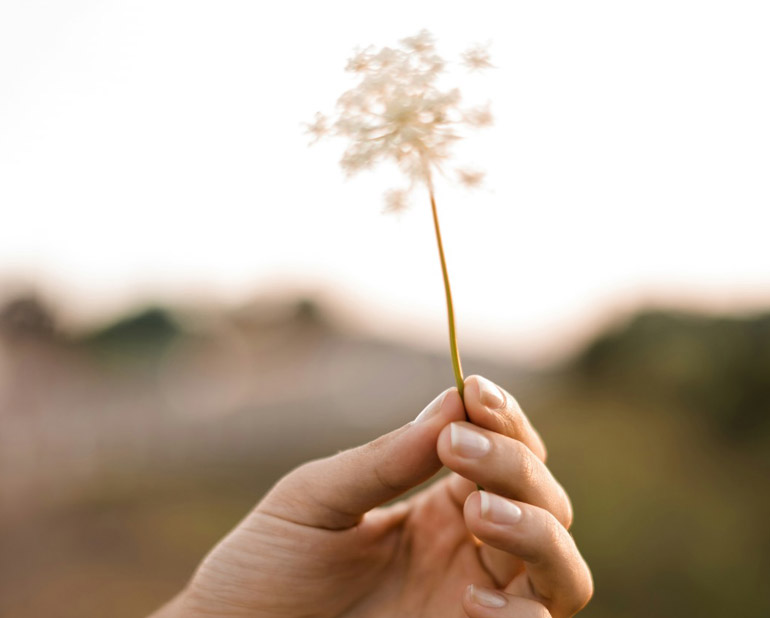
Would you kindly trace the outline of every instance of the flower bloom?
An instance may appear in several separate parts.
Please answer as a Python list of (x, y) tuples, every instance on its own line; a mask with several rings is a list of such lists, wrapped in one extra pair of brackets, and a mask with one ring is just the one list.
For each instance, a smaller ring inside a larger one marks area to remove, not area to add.
[(469, 169), (461, 169), (456, 170), (458, 177), (460, 183), (469, 188), (474, 188), (481, 185), (484, 179), (485, 173), (481, 171)]
[(488, 50), (485, 46), (476, 45), (462, 54), (463, 63), (469, 70), (474, 71), (481, 70), (494, 67), (492, 66)]
[[(433, 38), (428, 31), (423, 30), (414, 36), (402, 39), (397, 48), (385, 47), (378, 50), (371, 47), (358, 51), (348, 62), (346, 70), (359, 78), (358, 85), (342, 95), (337, 102), (338, 114), (332, 122), (319, 112), (307, 131), (317, 139), (327, 134), (345, 137), (350, 141), (339, 163), (348, 176), (367, 169), (384, 160), (391, 160), (407, 175), (413, 186), (415, 182), (430, 182), (432, 169), (439, 169), (450, 158), (452, 145), (460, 139), (462, 126), (485, 127), (493, 123), (489, 105), (481, 108), (462, 109), (459, 89), (440, 89), (437, 81), (447, 64), (436, 52)], [(488, 54), (480, 48), (474, 48), (462, 56), (466, 65), (472, 64), (478, 69), (490, 66)], [(387, 210), (398, 210), (405, 205), (407, 190), (396, 190), (386, 194)], [(479, 180), (460, 177), (468, 185), (478, 184)]]

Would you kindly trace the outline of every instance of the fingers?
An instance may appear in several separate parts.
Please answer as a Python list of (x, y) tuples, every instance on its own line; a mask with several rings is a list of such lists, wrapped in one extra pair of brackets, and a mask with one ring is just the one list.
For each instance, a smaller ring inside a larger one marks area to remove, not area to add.
[(472, 585), (467, 588), (463, 601), (463, 606), (469, 618), (552, 618), (546, 607), (539, 602), (505, 593), (495, 590), (491, 590)]
[(301, 466), (285, 477), (270, 491), (257, 508), (261, 511), (297, 523), (329, 529), (341, 529), (355, 526), (367, 511), (395, 497), (426, 480), (440, 469), (441, 463), (437, 456), (435, 445), (441, 429), (449, 422), (465, 418), (463, 403), (456, 389), (452, 388), (441, 394), (412, 422), (367, 444)]
[(519, 406), (516, 400), (508, 393), (490, 381), (480, 376), (470, 376), (465, 380), (464, 395), (464, 403), (470, 420), (473, 424), (521, 441), (543, 462), (546, 458), (546, 448), (541, 438)]
[(545, 465), (523, 442), (465, 422), (453, 422), (441, 431), (438, 441), (438, 453), (441, 460), (446, 466), (463, 477), (497, 494), (532, 504), (552, 512), (565, 527), (569, 527), (572, 520), (572, 508), (567, 494)]
[[(522, 559), (525, 564), (525, 571), (514, 579), (506, 588), (507, 593), (537, 601), (546, 606), (554, 618), (565, 618), (573, 615), (585, 606), (593, 595), (593, 584), (590, 572), (569, 533), (549, 512), (525, 503), (511, 501), (485, 491), (472, 493), (465, 505), (464, 514), (469, 530), (484, 543)], [(478, 616), (497, 615), (479, 613)]]

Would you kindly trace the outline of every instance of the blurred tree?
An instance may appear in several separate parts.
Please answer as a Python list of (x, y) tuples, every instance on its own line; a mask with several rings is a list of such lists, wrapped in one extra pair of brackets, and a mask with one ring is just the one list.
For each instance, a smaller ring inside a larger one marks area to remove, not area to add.
[(49, 340), (54, 338), (56, 331), (56, 323), (52, 310), (35, 295), (23, 295), (7, 302), (0, 310), (0, 337), (12, 341), (24, 339), (30, 339)]
[(732, 317), (715, 318), (678, 312), (651, 311), (640, 313), (620, 328), (600, 336), (577, 358), (574, 365), (579, 376), (593, 386), (652, 402), (672, 401), (708, 421), (709, 426), (729, 441), (746, 441), (766, 438), (770, 427), (770, 314), (744, 318)]
[(88, 349), (104, 360), (109, 360), (121, 363), (143, 363), (161, 354), (172, 341), (182, 334), (182, 330), (175, 319), (167, 310), (156, 307), (150, 307), (138, 313), (130, 315), (100, 329), (86, 335), (79, 340)]

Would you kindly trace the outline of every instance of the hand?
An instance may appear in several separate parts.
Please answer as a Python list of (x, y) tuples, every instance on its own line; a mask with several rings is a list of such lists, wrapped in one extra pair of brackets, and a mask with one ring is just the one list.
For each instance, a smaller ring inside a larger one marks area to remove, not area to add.
[[(569, 498), (545, 465), (545, 447), (514, 399), (486, 379), (473, 376), (465, 381), (465, 401), (469, 422), (456, 388), (441, 394), (414, 421), (366, 445), (305, 464), (284, 477), (257, 506), (204, 560), (185, 591), (155, 617), (335, 617), (508, 618), (561, 618), (575, 615), (588, 601), (594, 592), (590, 572), (567, 530), (573, 517)], [(384, 507), (379, 506), (435, 474), (444, 463), (453, 473), (406, 500)]]

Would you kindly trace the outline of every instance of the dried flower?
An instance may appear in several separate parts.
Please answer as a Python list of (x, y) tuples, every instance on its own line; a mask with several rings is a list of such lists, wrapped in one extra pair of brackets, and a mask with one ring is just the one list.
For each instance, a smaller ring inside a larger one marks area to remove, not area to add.
[[(359, 49), (347, 63), (346, 70), (359, 78), (357, 86), (344, 93), (337, 102), (338, 114), (332, 123), (322, 114), (317, 114), (314, 123), (307, 125), (308, 131), (316, 140), (325, 135), (346, 137), (350, 141), (340, 163), (347, 175), (352, 175), (387, 159), (394, 163), (410, 178), (410, 188), (394, 189), (385, 193), (386, 211), (400, 211), (406, 207), (408, 194), (416, 184), (424, 183), (429, 193), (444, 281), (449, 322), (451, 355), (458, 389), (462, 396), (463, 380), (455, 333), (453, 305), (437, 214), (432, 176), (433, 170), (441, 171), (443, 163), (450, 159), (452, 145), (462, 137), (464, 127), (485, 127), (492, 124), (490, 105), (467, 109), (461, 108), (461, 96), (458, 89), (441, 89), (437, 83), (447, 63), (437, 54), (433, 37), (426, 29), (413, 36), (402, 39), (397, 47)], [(477, 46), (464, 53), (461, 61), (469, 68), (477, 70), (492, 67), (486, 47)], [(479, 185), (484, 177), (479, 171), (458, 170), (459, 181), (470, 187)]]
[(470, 125), (477, 128), (482, 128), (490, 126), (493, 124), (493, 117), (491, 111), (491, 106), (489, 102), (483, 106), (472, 108), (465, 113), (465, 121)]
[(459, 182), (469, 188), (474, 188), (481, 185), (485, 177), (485, 173), (481, 171), (461, 168), (456, 170)]
[(305, 125), (307, 128), (306, 133), (312, 135), (314, 138), (312, 142), (313, 143), (329, 134), (328, 120), (327, 120), (326, 116), (319, 112), (317, 112), (314, 121)]
[[(345, 70), (359, 77), (358, 85), (341, 96), (337, 103), (338, 113), (332, 124), (323, 114), (317, 113), (314, 123), (307, 125), (308, 132), (316, 139), (326, 135), (342, 136), (349, 139), (349, 145), (342, 156), (341, 165), (347, 176), (371, 168), (380, 161), (390, 160), (406, 173), (414, 185), (415, 181), (429, 182), (432, 169), (441, 169), (441, 165), (450, 158), (452, 145), (461, 138), (463, 127), (486, 127), (492, 125), (490, 106), (462, 109), (459, 89), (441, 90), (437, 82), (447, 63), (437, 54), (432, 36), (426, 29), (413, 36), (402, 39), (396, 48), (387, 47), (377, 50), (371, 47), (357, 51), (347, 64)], [(465, 63), (468, 57), (479, 59), (479, 48), (474, 48), (464, 54)], [(483, 56), (488, 64), (488, 54)], [(483, 68), (482, 61), (477, 68)]]
[(385, 211), (395, 213), (404, 211), (408, 206), (408, 191), (403, 189), (391, 189), (385, 192)]
[(463, 63), (470, 71), (476, 71), (489, 68), (493, 68), (488, 50), (488, 46), (477, 45), (463, 53)]

